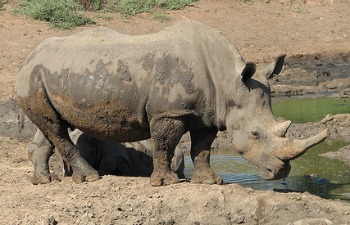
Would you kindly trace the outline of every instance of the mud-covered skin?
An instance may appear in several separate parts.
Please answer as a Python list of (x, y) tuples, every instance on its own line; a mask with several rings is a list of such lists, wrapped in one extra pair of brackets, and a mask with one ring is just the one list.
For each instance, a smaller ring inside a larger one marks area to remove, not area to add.
[[(46, 137), (58, 150), (73, 170), (73, 180), (78, 181), (99, 179), (97, 172), (86, 163), (68, 137), (67, 127), (77, 128), (90, 135), (102, 139), (120, 142), (144, 140), (151, 137), (153, 145), (154, 170), (151, 179), (151, 185), (159, 185), (175, 183), (179, 181), (178, 177), (169, 169), (174, 150), (183, 134), (189, 130), (192, 139), (191, 154), (195, 169), (193, 183), (222, 183), (222, 179), (216, 175), (210, 166), (210, 146), (218, 130), (229, 130), (233, 142), (237, 144), (240, 153), (259, 167), (264, 177), (268, 179), (282, 178), (288, 175), (289, 160), (287, 151), (283, 151), (284, 143), (292, 143), (293, 157), (300, 155), (310, 146), (323, 140), (328, 135), (324, 134), (318, 136), (308, 145), (281, 137), (288, 127), (276, 122), (271, 110), (271, 100), (270, 89), (267, 79), (280, 72), (284, 61), (284, 56), (278, 57), (277, 60), (264, 69), (256, 71), (255, 64), (245, 62), (236, 49), (220, 32), (196, 22), (183, 21), (159, 33), (141, 36), (132, 36), (120, 34), (106, 28), (99, 28), (67, 37), (47, 39), (36, 48), (26, 61), (16, 80), (16, 91), (19, 104), (31, 120), (36, 124)], [(280, 150), (285, 153), (279, 155)]]

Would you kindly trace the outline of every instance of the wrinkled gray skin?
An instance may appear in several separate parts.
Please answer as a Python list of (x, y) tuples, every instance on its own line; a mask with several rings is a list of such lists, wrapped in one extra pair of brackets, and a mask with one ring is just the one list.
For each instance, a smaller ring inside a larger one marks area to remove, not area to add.
[(132, 142), (151, 138), (152, 142), (154, 170), (151, 176), (151, 184), (157, 186), (179, 182), (178, 176), (170, 170), (170, 166), (175, 148), (183, 134), (189, 130), (191, 138), (191, 156), (195, 169), (191, 182), (195, 183), (222, 184), (222, 180), (210, 167), (210, 147), (218, 131), (227, 129), (230, 137), (240, 153), (259, 168), (263, 178), (271, 180), (286, 177), (290, 170), (289, 161), (298, 157), (310, 147), (324, 140), (329, 135), (327, 130), (306, 140), (293, 140), (283, 137), (291, 122), (277, 123), (271, 109), (270, 87), (267, 79), (280, 72), (284, 62), (284, 56), (280, 56), (266, 68), (256, 71), (255, 64), (245, 62), (236, 49), (220, 32), (196, 22), (184, 21), (158, 33), (140, 36), (124, 35), (103, 27), (66, 37), (49, 38), (40, 44), (31, 54), (18, 74), (16, 82), (17, 101), (25, 113), (59, 151), (73, 171), (73, 179), (77, 182), (98, 180), (98, 173), (84, 159), (69, 138), (67, 127), (73, 127), (97, 138), (119, 142)]
[[(69, 132), (70, 138), (78, 149), (81, 155), (93, 168), (97, 170), (100, 176), (107, 175), (134, 176), (150, 176), (153, 170), (153, 155), (150, 142), (146, 140), (138, 142), (132, 142), (120, 143), (100, 140), (81, 132), (81, 131), (77, 129)], [(30, 158), (34, 166), (34, 173), (31, 180), (33, 184), (46, 183), (50, 182), (53, 178), (49, 170), (49, 158), (53, 153), (53, 146), (45, 140), (46, 139), (40, 130), (37, 130), (32, 142), (28, 146), (28, 150)], [(185, 178), (184, 173), (184, 153), (178, 148), (176, 148), (171, 164), (171, 169), (181, 178)], [(64, 162), (64, 176), (71, 176), (72, 174), (71, 168)]]

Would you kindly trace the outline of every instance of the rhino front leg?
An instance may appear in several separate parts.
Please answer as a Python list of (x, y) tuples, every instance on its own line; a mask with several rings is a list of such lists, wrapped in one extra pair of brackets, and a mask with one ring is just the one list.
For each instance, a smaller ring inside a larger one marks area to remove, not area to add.
[(50, 157), (53, 153), (54, 147), (45, 137), (42, 132), (38, 129), (32, 141), (28, 146), (28, 151), (30, 159), (33, 164), (34, 168), (34, 173), (32, 179), (31, 177), (31, 182), (34, 184), (41, 184), (50, 183), (53, 179), (50, 172), (49, 167), (49, 159)]
[(151, 122), (151, 136), (153, 147), (153, 162), (154, 168), (153, 172), (151, 176), (151, 185), (156, 186), (166, 185), (179, 182), (179, 178), (171, 169), (171, 161), (173, 157), (175, 149), (181, 138), (184, 133), (184, 122), (180, 119), (166, 118), (162, 118)]
[(221, 177), (215, 174), (215, 173), (210, 166), (210, 153), (211, 145), (215, 138), (217, 133), (217, 130), (202, 129), (202, 130), (190, 131), (191, 141), (191, 157), (194, 164), (195, 170), (193, 175), (191, 179), (191, 183), (215, 184), (223, 184), (223, 181)]

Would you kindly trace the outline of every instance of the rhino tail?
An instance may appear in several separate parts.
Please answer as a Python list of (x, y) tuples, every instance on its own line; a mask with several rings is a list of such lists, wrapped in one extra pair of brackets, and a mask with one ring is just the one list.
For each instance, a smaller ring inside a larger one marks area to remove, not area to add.
[(20, 107), (19, 109), (18, 120), (17, 124), (19, 133), (21, 133), (24, 129), (25, 118), (25, 114), (22, 108)]

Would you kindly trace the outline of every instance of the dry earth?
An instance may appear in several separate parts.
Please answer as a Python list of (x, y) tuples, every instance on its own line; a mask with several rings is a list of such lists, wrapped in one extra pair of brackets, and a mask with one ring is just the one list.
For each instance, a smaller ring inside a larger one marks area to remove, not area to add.
[[(286, 224), (301, 220), (305, 221), (293, 224), (350, 224), (350, 203), (324, 199), (305, 193), (282, 193), (245, 189), (236, 184), (224, 185), (193, 185), (185, 181), (175, 185), (160, 187), (151, 187), (148, 178), (137, 178), (106, 176), (97, 182), (76, 184), (68, 177), (50, 184), (34, 186), (29, 181), (33, 169), (28, 157), (26, 147), (29, 141), (0, 136), (0, 224), (277, 224)], [(334, 89), (340, 88), (346, 97), (349, 86), (348, 73), (342, 71), (337, 65), (349, 63), (350, 41), (350, 0), (270, 0), (265, 1), (207, 0), (199, 0), (192, 6), (180, 11), (172, 11), (167, 14), (174, 19), (167, 23), (161, 23), (153, 19), (151, 15), (144, 14), (128, 19), (113, 13), (113, 19), (107, 20), (94, 18), (97, 13), (88, 13), (98, 24), (64, 31), (50, 28), (46, 23), (31, 20), (11, 14), (11, 9), (16, 6), (15, 1), (8, 1), (0, 12), (0, 103), (14, 99), (14, 79), (25, 58), (34, 47), (47, 37), (67, 35), (98, 26), (107, 26), (120, 32), (132, 34), (142, 34), (156, 32), (178, 20), (189, 19), (196, 20), (219, 29), (236, 45), (246, 60), (265, 64), (281, 53), (287, 53), (286, 68), (279, 78), (273, 81), (275, 90), (285, 94), (314, 94), (315, 90)], [(291, 90), (291, 81), (308, 87), (300, 86)], [(53, 160), (59, 161), (56, 155)]]

